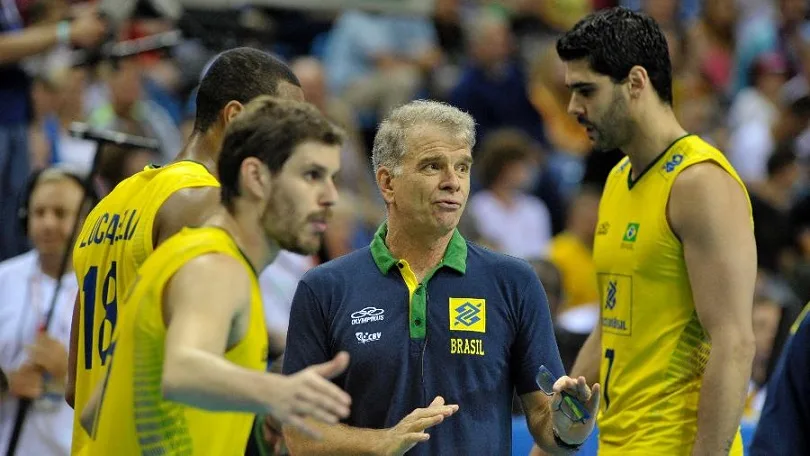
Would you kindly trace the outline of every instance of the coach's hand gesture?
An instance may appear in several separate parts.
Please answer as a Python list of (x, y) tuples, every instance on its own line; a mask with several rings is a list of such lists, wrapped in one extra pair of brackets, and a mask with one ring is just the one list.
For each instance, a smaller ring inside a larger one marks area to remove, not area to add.
[[(551, 404), (553, 412), (553, 425), (559, 436), (564, 442), (575, 445), (584, 442), (594, 429), (596, 415), (599, 409), (600, 399), (600, 385), (596, 382), (592, 388), (588, 387), (584, 377), (573, 379), (567, 376), (562, 376), (555, 382), (553, 388), (554, 394)], [(585, 407), (590, 415), (589, 419), (582, 421), (571, 419), (576, 415), (565, 401), (564, 403), (563, 391), (579, 400)]]
[(270, 401), (270, 408), (269, 413), (283, 424), (290, 426), (316, 439), (321, 437), (312, 427), (307, 425), (305, 419), (310, 418), (326, 423), (333, 424), (348, 416), (350, 412), (351, 399), (349, 395), (332, 383), (329, 379), (338, 376), (347, 368), (349, 361), (349, 355), (345, 352), (341, 352), (328, 362), (312, 366), (290, 376), (280, 376), (278, 392)]
[(460, 407), (455, 404), (446, 405), (443, 397), (437, 396), (427, 408), (418, 408), (405, 417), (395, 426), (386, 430), (386, 442), (384, 454), (388, 456), (398, 456), (402, 455), (421, 442), (427, 441), (430, 437), (425, 430), (440, 423), (446, 418), (454, 414)]

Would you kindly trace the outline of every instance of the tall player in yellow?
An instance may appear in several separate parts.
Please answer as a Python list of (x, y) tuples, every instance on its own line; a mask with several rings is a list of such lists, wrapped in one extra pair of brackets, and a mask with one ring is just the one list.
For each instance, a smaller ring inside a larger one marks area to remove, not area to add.
[(572, 91), (569, 110), (586, 129), (597, 150), (620, 149), (626, 156), (609, 174), (601, 202), (593, 252), (601, 298), (601, 321), (580, 352), (571, 375), (582, 375), (603, 385), (603, 403), (598, 421), (600, 455), (743, 455), (739, 429), (754, 352), (752, 313), (756, 260), (750, 205), (745, 187), (722, 153), (695, 135), (689, 135), (678, 123), (672, 109), (671, 69), (666, 39), (652, 18), (619, 7), (589, 15), (558, 40), (557, 52), (566, 64), (566, 82)]
[(265, 372), (268, 343), (257, 273), (269, 264), (281, 248), (308, 255), (317, 251), (337, 194), (333, 179), (339, 168), (342, 134), (311, 105), (261, 96), (247, 105), (244, 112), (229, 125), (218, 164), (222, 201), (201, 227), (183, 229), (158, 247), (138, 271), (138, 276), (125, 301), (122, 318), (115, 331), (106, 376), (82, 414), (82, 423), (92, 438), (84, 450), (85, 454), (123, 456), (149, 454), (182, 455), (243, 455), (255, 413), (269, 413), (282, 422), (309, 431), (303, 419), (311, 416), (331, 424), (349, 415), (350, 397), (323, 377), (341, 374), (348, 364), (348, 355), (342, 352), (329, 362), (306, 369), (302, 375), (285, 376)]
[(197, 108), (194, 130), (187, 145), (174, 162), (164, 167), (151, 166), (121, 183), (92, 210), (77, 238), (73, 255), (74, 267), (80, 287), (73, 317), (66, 398), (75, 410), (73, 445), (74, 452), (84, 444), (87, 437), (79, 425), (79, 416), (95, 386), (106, 374), (112, 334), (121, 317), (119, 305), (123, 293), (132, 283), (139, 267), (158, 245), (185, 226), (200, 225), (208, 212), (219, 203), (219, 184), (216, 178), (216, 164), (226, 126), (242, 110), (243, 104), (260, 95), (272, 95), (295, 100), (304, 100), (297, 79), (285, 64), (263, 52), (248, 48), (238, 48), (221, 53), (212, 63), (201, 81), (196, 100)]

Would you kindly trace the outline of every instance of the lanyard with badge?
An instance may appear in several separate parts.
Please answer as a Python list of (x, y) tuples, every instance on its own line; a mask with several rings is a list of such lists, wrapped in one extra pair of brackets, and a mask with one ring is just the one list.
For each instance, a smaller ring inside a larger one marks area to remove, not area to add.
[[(28, 303), (35, 319), (36, 325), (36, 336), (47, 333), (51, 318), (57, 304), (61, 287), (56, 286), (53, 291), (54, 295), (49, 306), (43, 297), (43, 289), (46, 279), (38, 267), (28, 280)], [(47, 372), (43, 372), (43, 395), (33, 402), (34, 410), (52, 412), (59, 408), (64, 400), (65, 387), (64, 383)], [(20, 334), (20, 341), (24, 341), (23, 334)], [(19, 325), (23, 328), (27, 325)]]

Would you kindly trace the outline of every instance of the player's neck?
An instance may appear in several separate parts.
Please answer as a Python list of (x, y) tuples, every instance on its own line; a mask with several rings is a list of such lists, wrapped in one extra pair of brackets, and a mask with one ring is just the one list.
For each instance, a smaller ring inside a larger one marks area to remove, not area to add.
[[(59, 273), (62, 260), (62, 255), (50, 254), (44, 255), (40, 254), (38, 259), (39, 263), (39, 267), (43, 274), (53, 279), (58, 279), (60, 275)], [(71, 271), (70, 265), (73, 263), (68, 258), (66, 273)]]
[(392, 222), (391, 214), (389, 214), (388, 223), (388, 229), (385, 240), (387, 247), (395, 258), (406, 260), (420, 282), (428, 272), (441, 262), (454, 231), (438, 237), (434, 234), (408, 229), (408, 225), (404, 223), (397, 223), (396, 219)]
[(679, 124), (670, 108), (659, 108), (652, 112), (648, 112), (642, 117), (643, 121), (637, 123), (636, 130), (632, 137), (631, 141), (622, 148), (622, 152), (629, 157), (632, 169), (632, 178), (636, 178), (643, 172), (668, 148), (679, 138), (687, 134), (686, 130)]
[(222, 206), (207, 220), (206, 225), (218, 226), (228, 231), (243, 254), (251, 264), (256, 272), (260, 272), (275, 259), (281, 249), (278, 244), (267, 236), (261, 224), (257, 219), (257, 210), (241, 210), (237, 207), (232, 213)]
[(219, 136), (212, 131), (206, 132), (195, 131), (191, 135), (186, 145), (180, 153), (176, 156), (175, 161), (190, 160), (198, 162), (204, 165), (212, 175), (217, 176), (217, 168), (216, 164), (221, 146), (221, 141)]

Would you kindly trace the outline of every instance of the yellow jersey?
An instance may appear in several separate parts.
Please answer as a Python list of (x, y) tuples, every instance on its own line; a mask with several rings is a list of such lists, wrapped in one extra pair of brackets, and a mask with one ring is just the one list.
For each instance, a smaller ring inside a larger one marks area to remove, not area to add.
[[(667, 218), (667, 205), (672, 185), (683, 170), (697, 163), (712, 162), (726, 171), (745, 189), (744, 185), (722, 153), (695, 135), (687, 135), (676, 141), (632, 182), (630, 160), (626, 157), (610, 172), (601, 200), (594, 246), (594, 259), (600, 296), (602, 361), (600, 371), (603, 398), (598, 419), (600, 455), (645, 456), (691, 454), (697, 430), (697, 415), (701, 384), (711, 346), (709, 339), (697, 316), (681, 243), (672, 231)], [(742, 441), (738, 430), (730, 454), (742, 456)]]
[(134, 281), (138, 269), (153, 250), (153, 225), (159, 209), (172, 194), (181, 189), (208, 186), (218, 187), (219, 183), (202, 164), (190, 161), (180, 161), (164, 167), (149, 167), (121, 182), (92, 209), (78, 235), (73, 252), (73, 264), (80, 288), (79, 297), (80, 312), (79, 316), (73, 437), (72, 446), (74, 455), (86, 441), (87, 435), (79, 424), (80, 414), (97, 384), (106, 374), (112, 334), (119, 320), (118, 300)]
[(185, 228), (159, 246), (140, 268), (137, 281), (130, 290), (115, 334), (114, 349), (90, 441), (87, 447), (87, 454), (125, 456), (150, 454), (173, 455), (243, 455), (255, 415), (248, 413), (207, 411), (162, 399), (161, 385), (166, 331), (164, 322), (162, 299), (166, 284), (180, 268), (194, 258), (211, 253), (225, 254), (239, 260), (252, 277), (248, 328), (240, 340), (225, 353), (224, 358), (242, 367), (262, 371), (266, 369), (268, 342), (261, 296), (257, 275), (229, 234), (219, 227)]
[(599, 295), (597, 285), (592, 253), (588, 247), (572, 233), (563, 232), (552, 238), (549, 247), (549, 260), (559, 269), (562, 280), (562, 287), (564, 295), (563, 305), (560, 312), (579, 306), (591, 304), (595, 305), (599, 303)]

